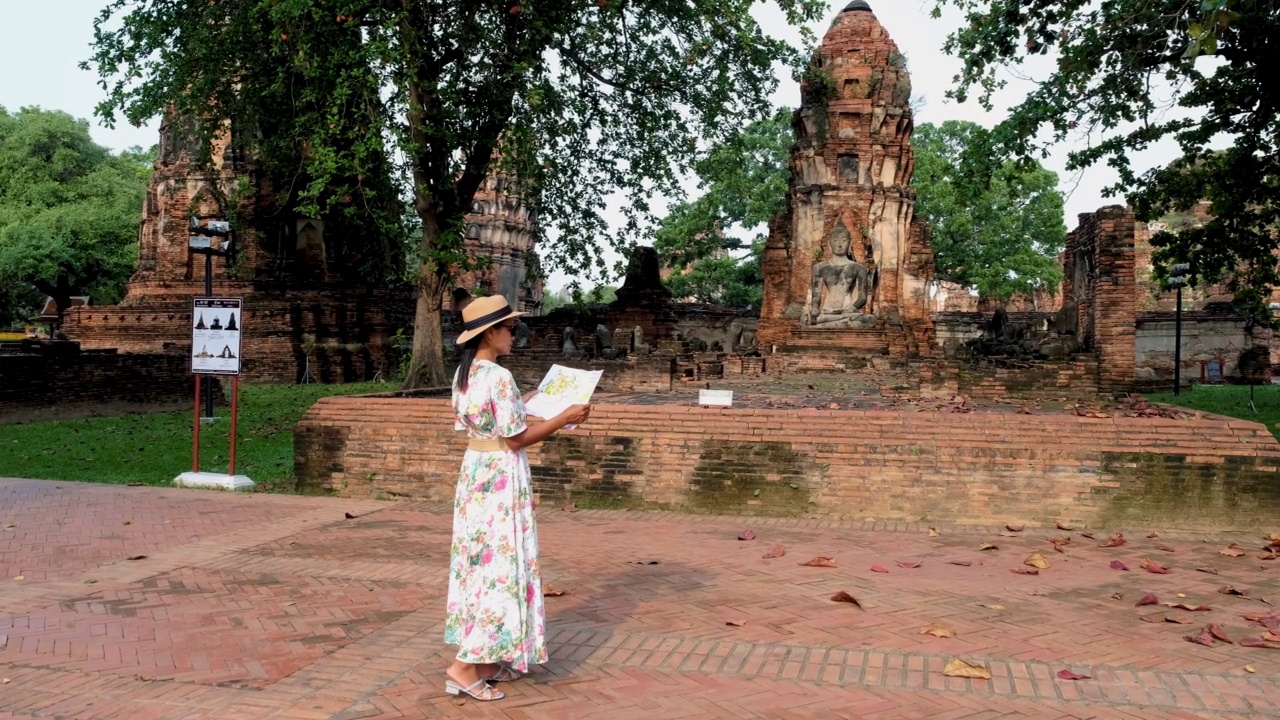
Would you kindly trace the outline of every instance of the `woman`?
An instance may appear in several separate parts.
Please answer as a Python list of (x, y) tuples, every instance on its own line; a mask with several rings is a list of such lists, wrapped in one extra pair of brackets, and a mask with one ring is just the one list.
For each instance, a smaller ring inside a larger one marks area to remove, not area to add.
[(505, 695), (489, 684), (518, 679), (531, 663), (546, 662), (545, 625), (529, 464), (525, 450), (567, 425), (587, 421), (591, 407), (577, 404), (552, 419), (527, 424), (524, 404), (510, 372), (496, 363), (497, 358), (510, 354), (516, 318), (524, 313), (513, 312), (502, 296), (476, 298), (463, 309), (463, 332), (457, 340), (463, 351), (452, 394), (457, 430), (467, 430), (469, 441), (456, 490), (445, 643), (460, 646), (457, 658), (447, 670), (446, 692), (453, 695), (464, 694), (481, 701), (501, 700)]

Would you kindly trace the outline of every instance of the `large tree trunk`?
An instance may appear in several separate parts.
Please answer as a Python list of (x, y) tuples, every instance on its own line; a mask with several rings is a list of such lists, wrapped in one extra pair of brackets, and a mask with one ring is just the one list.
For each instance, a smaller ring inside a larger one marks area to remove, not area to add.
[(445, 371), (441, 311), (445, 283), (439, 274), (426, 263), (419, 268), (418, 285), (419, 294), (416, 304), (411, 361), (402, 389), (445, 386), (449, 384)]

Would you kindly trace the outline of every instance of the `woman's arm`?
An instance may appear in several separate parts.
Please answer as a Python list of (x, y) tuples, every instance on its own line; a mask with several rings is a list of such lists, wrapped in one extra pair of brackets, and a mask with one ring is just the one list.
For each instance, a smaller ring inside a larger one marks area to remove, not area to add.
[(577, 425), (586, 421), (590, 415), (591, 407), (587, 405), (575, 405), (567, 409), (554, 418), (529, 425), (524, 431), (516, 435), (505, 438), (507, 445), (513, 452), (539, 443), (566, 425)]

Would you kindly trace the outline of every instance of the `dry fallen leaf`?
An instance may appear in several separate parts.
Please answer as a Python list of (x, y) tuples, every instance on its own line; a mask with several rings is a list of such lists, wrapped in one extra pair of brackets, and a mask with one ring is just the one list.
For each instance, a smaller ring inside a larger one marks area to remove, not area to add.
[(921, 567), (924, 561), (897, 561), (897, 565), (902, 568), (907, 569), (915, 569)]
[(1118, 547), (1126, 544), (1126, 540), (1124, 537), (1122, 532), (1117, 532), (1114, 536), (1101, 545), (1103, 547)]
[(984, 543), (979, 547), (979, 551), (997, 550), (998, 546), (994, 544), (988, 543)]
[(1072, 531), (1074, 528), (1066, 524), (1067, 523), (1060, 522), (1055, 523), (1056, 528), (1065, 531)]
[(1145, 557), (1141, 560), (1141, 565), (1147, 572), (1157, 574), (1168, 574), (1170, 569)]
[(1190, 605), (1186, 603), (1170, 603), (1166, 602), (1162, 605), (1178, 609), (1195, 612), (1203, 612), (1212, 611), (1211, 607), (1204, 605)]
[(543, 597), (561, 597), (569, 594), (569, 591), (553, 588), (548, 586), (543, 589)]
[(943, 671), (944, 676), (952, 677), (978, 679), (991, 679), (991, 673), (986, 667), (980, 664), (971, 663), (961, 659), (955, 658), (946, 665)]
[(13, 579), (16, 581), (21, 581), (25, 579), (25, 576), (21, 575), (17, 576), (16, 575)]
[(1085, 538), (1090, 539), (1096, 539), (1094, 533), (1088, 532), (1081, 532), (1080, 535)]
[(785, 547), (781, 544), (776, 544), (767, 552), (762, 557), (765, 559), (773, 559), (783, 557), (785, 554)]
[(1165, 621), (1169, 623), (1188, 625), (1194, 624), (1198, 621), (1192, 616), (1184, 614), (1170, 614), (1165, 616)]
[(1111, 569), (1123, 571), (1128, 571), (1129, 569), (1122, 561), (1118, 560), (1113, 560), (1108, 564)]
[(142, 560), (147, 558), (147, 555), (143, 554), (139, 554), (137, 555), (129, 556), (125, 559), (132, 561)]
[(1250, 674), (1256, 673), (1256, 668), (1252, 665), (1247, 665), (1242, 668), (1248, 673), (1252, 673)]
[(359, 516), (353, 514), (349, 512), (345, 512), (344, 515), (345, 519), (355, 519)]
[(1158, 532), (1150, 532), (1145, 536), (1149, 539), (1155, 538), (1159, 536)]
[(1110, 595), (1110, 599), (1119, 600), (1123, 600), (1123, 592), (1115, 592)]
[(953, 638), (954, 634), (952, 631), (939, 624), (935, 623), (923, 628), (920, 632), (920, 634), (926, 634), (938, 638)]
[(1016, 533), (1021, 532), (1025, 529), (1025, 524), (1018, 524), (1016, 525), (1012, 524), (1008, 524), (1005, 526), (1008, 531)]
[(1268, 630), (1263, 633), (1262, 637), (1264, 640), (1280, 642), (1280, 634), (1278, 634)]
[(883, 573), (889, 573), (889, 570), (883, 566), (879, 565), (875, 565), (870, 568), (872, 572)]
[(1215, 568), (1209, 567), (1199, 567), (1195, 569), (1199, 572), (1201, 572), (1215, 575), (1219, 574)]
[(1241, 557), (1245, 555), (1246, 551), (1236, 543), (1232, 543), (1226, 548), (1219, 551), (1219, 554), (1228, 557)]
[(1176, 552), (1176, 549), (1170, 546), (1164, 545), (1158, 545), (1157, 549), (1162, 551), (1172, 553)]
[(1230, 644), (1234, 644), (1227, 634), (1224, 628), (1215, 623), (1210, 623), (1205, 627), (1205, 631), (1218, 640)]
[(1024, 560), (1024, 564), (1033, 567), (1040, 569), (1047, 569), (1050, 567), (1050, 563), (1039, 553), (1033, 553)]
[(1156, 594), (1152, 593), (1146, 593), (1134, 606), (1143, 606), (1159, 604), (1159, 600)]
[(1150, 623), (1162, 623), (1166, 621), (1166, 616), (1162, 613), (1156, 613), (1154, 614), (1146, 615), (1139, 617), (1142, 621)]
[(1242, 597), (1248, 597), (1249, 591), (1246, 589), (1239, 589), (1232, 586), (1229, 585), (1219, 588), (1218, 592), (1222, 594), (1232, 595)]
[(1001, 611), (1005, 609), (1004, 605), (995, 604), (991, 604), (979, 603), (979, 606), (992, 610), (997, 611)]
[(928, 530), (928, 537), (938, 537), (942, 534), (935, 528), (931, 527)]
[(750, 529), (746, 529), (738, 534), (738, 540), (743, 541), (747, 541), (754, 540), (756, 536), (754, 532)]
[(1264, 640), (1253, 638), (1244, 638), (1237, 643), (1242, 647), (1276, 649), (1280, 649), (1280, 643), (1274, 642), (1269, 642)]
[(1039, 570), (1034, 568), (1024, 567), (1017, 568), (1012, 568), (1011, 572), (1022, 575), (1039, 575)]
[(1255, 556), (1260, 560), (1273, 560), (1277, 559), (1280, 555), (1274, 552), (1268, 552)]
[(1199, 634), (1184, 636), (1184, 640), (1209, 647), (1213, 647), (1215, 643), (1213, 637), (1206, 632), (1202, 631)]
[(744, 627), (747, 621), (744, 619), (732, 619), (724, 621), (727, 626), (738, 627)]
[(1057, 676), (1059, 679), (1074, 681), (1085, 679), (1091, 679), (1091, 675), (1078, 673), (1065, 669), (1058, 671)]
[(842, 602), (849, 603), (860, 609), (864, 609), (858, 600), (853, 596), (847, 592), (841, 591), (833, 595), (830, 599), (834, 602)]
[(816, 556), (809, 561), (798, 564), (802, 566), (833, 568), (837, 566), (832, 557), (824, 556)]
[(947, 562), (948, 564), (967, 567), (971, 566), (973, 564), (969, 561), (961, 560), (952, 560)]

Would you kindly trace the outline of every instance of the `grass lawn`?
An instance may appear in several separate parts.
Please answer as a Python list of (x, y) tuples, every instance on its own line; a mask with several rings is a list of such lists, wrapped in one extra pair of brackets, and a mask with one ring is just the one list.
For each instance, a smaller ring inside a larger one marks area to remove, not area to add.
[(1191, 409), (1263, 423), (1280, 440), (1280, 385), (1254, 386), (1254, 403), (1257, 413), (1250, 406), (1250, 387), (1231, 385), (1198, 385), (1176, 397), (1171, 393), (1147, 394), (1150, 401), (1183, 406)]
[[(191, 469), (193, 411), (164, 413), (0, 426), (0, 477), (167, 485), (180, 473)], [(293, 426), (319, 397), (390, 391), (396, 387), (388, 383), (359, 383), (339, 385), (240, 385), (236, 474), (248, 475), (264, 491), (292, 491), (294, 481)], [(227, 472), (230, 407), (219, 407), (216, 423), (201, 426), (201, 470)]]

